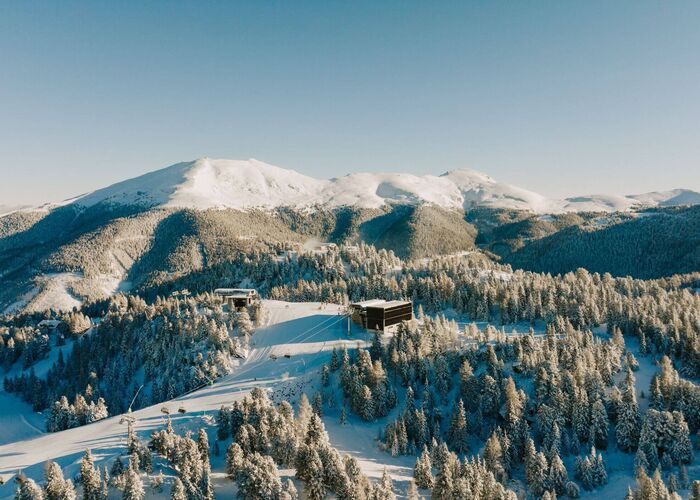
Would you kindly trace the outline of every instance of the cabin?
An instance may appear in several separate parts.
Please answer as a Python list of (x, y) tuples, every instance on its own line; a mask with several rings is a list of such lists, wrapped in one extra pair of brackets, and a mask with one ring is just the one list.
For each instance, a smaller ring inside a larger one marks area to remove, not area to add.
[(214, 294), (221, 297), (228, 306), (233, 309), (239, 309), (250, 306), (260, 301), (259, 296), (255, 289), (233, 288), (221, 288), (214, 290)]
[(350, 316), (355, 323), (369, 330), (384, 332), (391, 331), (399, 324), (403, 321), (409, 321), (413, 319), (413, 305), (412, 301), (406, 301), (396, 300), (388, 301), (381, 299), (375, 299), (349, 304)]

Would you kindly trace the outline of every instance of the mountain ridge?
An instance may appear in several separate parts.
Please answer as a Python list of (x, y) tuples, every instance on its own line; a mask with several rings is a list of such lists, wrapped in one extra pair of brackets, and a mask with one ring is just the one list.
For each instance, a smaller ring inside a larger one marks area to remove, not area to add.
[(501, 182), (482, 172), (466, 168), (447, 171), (440, 175), (419, 175), (407, 173), (360, 172), (329, 179), (318, 179), (254, 159), (244, 160), (211, 159), (207, 157), (178, 163), (54, 204), (43, 205), (39, 210), (69, 204), (87, 208), (100, 203), (154, 207), (204, 209), (231, 208), (241, 210), (287, 208), (301, 209), (350, 207), (374, 209), (400, 204), (433, 205), (447, 209), (461, 209), (486, 208), (530, 211), (538, 214), (573, 212), (605, 212), (628, 211), (641, 208), (700, 204), (700, 192), (682, 188), (626, 196), (598, 194), (556, 199), (513, 185)]

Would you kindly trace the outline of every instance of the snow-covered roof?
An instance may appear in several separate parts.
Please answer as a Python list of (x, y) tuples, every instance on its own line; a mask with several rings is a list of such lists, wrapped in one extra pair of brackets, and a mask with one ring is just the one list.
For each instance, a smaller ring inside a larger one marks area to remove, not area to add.
[(214, 293), (217, 295), (245, 298), (256, 294), (256, 289), (231, 288), (219, 288), (214, 290)]
[(367, 300), (363, 301), (355, 302), (350, 305), (353, 307), (357, 307), (364, 308), (370, 306), (375, 306), (386, 302), (385, 300), (381, 299), (370, 299), (372, 300)]
[(38, 326), (45, 326), (53, 328), (57, 327), (61, 322), (60, 320), (50, 319), (43, 319), (45, 320), (41, 320), (38, 324)]
[(402, 305), (412, 304), (410, 301), (397, 300), (387, 301), (383, 299), (372, 299), (358, 302), (351, 303), (351, 307), (367, 308), (368, 307), (386, 309)]
[(403, 305), (408, 305), (412, 303), (409, 301), (395, 300), (391, 300), (393, 301), (382, 301), (378, 304), (374, 304), (370, 305), (370, 307), (383, 309), (387, 309)]

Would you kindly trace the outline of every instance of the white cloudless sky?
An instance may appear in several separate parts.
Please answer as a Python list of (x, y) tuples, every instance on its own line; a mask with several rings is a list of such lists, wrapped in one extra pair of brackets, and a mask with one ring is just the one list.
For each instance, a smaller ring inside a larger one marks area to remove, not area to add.
[(682, 187), (700, 189), (700, 1), (483, 2), (342, 1), (266, 2), (42, 2), (30, 1), (0, 2), (0, 205), (31, 204), (59, 200), (181, 161), (200, 157), (255, 158), (317, 177), (333, 177), (356, 171), (401, 171), (436, 174), (463, 167), (485, 171), (497, 179), (553, 196), (595, 193), (625, 194)]

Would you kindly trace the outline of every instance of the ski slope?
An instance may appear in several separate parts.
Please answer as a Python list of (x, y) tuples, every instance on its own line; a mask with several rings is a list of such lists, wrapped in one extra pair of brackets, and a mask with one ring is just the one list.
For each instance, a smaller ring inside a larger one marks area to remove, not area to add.
[[(242, 398), (256, 386), (271, 388), (273, 397), (283, 395), (293, 402), (301, 396), (304, 386), (317, 377), (318, 369), (329, 360), (332, 348), (365, 346), (370, 338), (368, 334), (353, 327), (349, 337), (346, 317), (340, 315), (342, 307), (315, 303), (290, 303), (278, 301), (263, 301), (269, 312), (269, 326), (258, 329), (252, 338), (253, 345), (248, 356), (230, 375), (196, 391), (173, 400), (133, 412), (136, 433), (146, 442), (151, 432), (164, 426), (165, 416), (160, 410), (166, 406), (171, 413), (175, 430), (182, 434), (187, 428), (195, 431), (201, 427), (209, 428), (212, 442), (215, 434), (214, 418), (220, 406)], [(12, 498), (16, 487), (9, 479), (21, 470), (30, 477), (41, 480), (43, 476), (43, 465), (48, 460), (54, 460), (62, 466), (66, 477), (72, 477), (79, 472), (79, 464), (86, 448), (90, 448), (98, 465), (124, 452), (126, 429), (121, 416), (116, 416), (85, 426), (54, 433), (42, 433), (43, 421), (30, 407), (5, 392), (0, 392), (0, 423), (5, 424), (3, 434), (16, 440), (0, 445), (0, 475), (6, 482), (0, 489), (0, 498)], [(218, 481), (227, 484), (223, 474), (223, 462), (213, 464)], [(182, 406), (187, 413), (177, 413)]]

